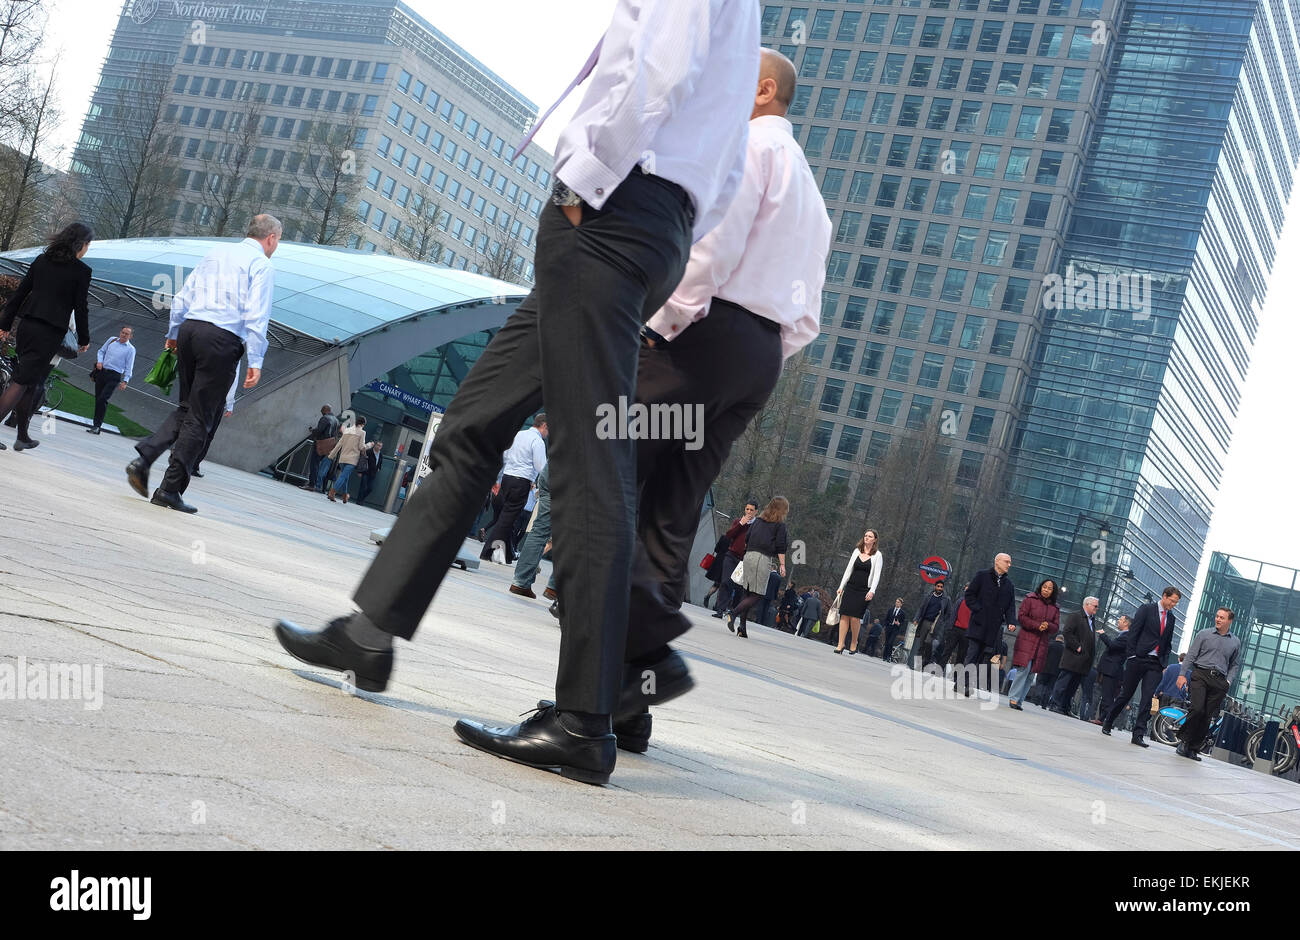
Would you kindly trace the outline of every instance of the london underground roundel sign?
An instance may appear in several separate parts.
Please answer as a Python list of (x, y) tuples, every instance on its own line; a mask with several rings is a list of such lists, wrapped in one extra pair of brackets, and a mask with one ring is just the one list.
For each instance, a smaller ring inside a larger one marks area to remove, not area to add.
[(950, 566), (941, 556), (930, 556), (923, 561), (919, 568), (922, 578), (927, 582), (933, 584), (941, 580), (946, 580), (950, 572)]

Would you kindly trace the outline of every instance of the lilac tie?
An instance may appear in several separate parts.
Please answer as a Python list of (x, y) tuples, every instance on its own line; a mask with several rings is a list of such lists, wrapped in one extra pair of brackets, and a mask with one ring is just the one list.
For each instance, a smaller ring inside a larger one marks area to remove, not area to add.
[(598, 60), (604, 37), (602, 36), (579, 73), (561, 95), (539, 120), (535, 123), (521, 143), (516, 147), (510, 159), (513, 162), (532, 140), (544, 123), (569, 94), (591, 74)]

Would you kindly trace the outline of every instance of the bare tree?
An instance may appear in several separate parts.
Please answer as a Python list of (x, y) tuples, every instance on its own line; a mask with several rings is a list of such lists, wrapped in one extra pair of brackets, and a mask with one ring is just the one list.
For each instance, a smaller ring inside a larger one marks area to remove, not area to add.
[[(489, 237), (488, 247), (484, 250), (475, 249), (474, 263), (479, 266), (479, 273), (502, 281), (523, 280), (523, 269), (527, 262), (527, 256), (521, 252), (522, 242), (519, 231), (512, 231), (509, 227), (505, 228), (494, 227), (486, 230)], [(500, 234), (500, 241), (491, 237)]]
[(84, 133), (82, 154), (87, 188), (98, 229), (119, 238), (159, 234), (167, 229), (171, 214), (171, 203), (177, 192), (177, 160), (167, 152), (168, 136), (164, 119), (167, 72), (159, 67), (146, 70), (118, 92), (112, 109), (121, 129), (120, 136), (95, 138), (88, 145), (85, 136), (94, 136), (95, 128)]
[(249, 99), (242, 111), (232, 113), (220, 133), (210, 135), (202, 158), (203, 166), (202, 199), (210, 221), (211, 234), (215, 237), (224, 237), (232, 227), (238, 228), (254, 215), (252, 177), (254, 155), (259, 145), (263, 108), (258, 99)]
[(2, 218), (3, 229), (0, 229), (0, 251), (8, 251), (13, 247), (16, 236), (25, 228), (29, 231), (37, 227), (33, 223), (39, 209), (36, 196), (40, 188), (50, 177), (37, 157), (37, 152), (51, 128), (57, 123), (58, 113), (52, 106), (50, 100), (54, 85), (54, 75), (58, 65), (56, 61), (38, 103), (18, 119), (18, 125), (22, 128), (26, 152), (21, 158), (14, 174), (0, 186), (0, 204), (6, 211)]
[(317, 244), (336, 245), (344, 243), (357, 229), (357, 216), (353, 204), (361, 182), (358, 171), (357, 138), (363, 127), (360, 112), (355, 109), (344, 114), (344, 123), (336, 125), (326, 122), (317, 122), (307, 137), (305, 157), (297, 173), (301, 193), (305, 190), (304, 205), (306, 236)]
[(37, 57), (44, 37), (46, 10), (41, 0), (0, 0), (0, 143), (7, 142), (29, 109), (34, 97), (30, 92), (30, 69)]
[(411, 196), (402, 226), (395, 241), (398, 249), (409, 258), (422, 262), (439, 263), (448, 242), (446, 231), (449, 215), (439, 194), (426, 185), (420, 185)]

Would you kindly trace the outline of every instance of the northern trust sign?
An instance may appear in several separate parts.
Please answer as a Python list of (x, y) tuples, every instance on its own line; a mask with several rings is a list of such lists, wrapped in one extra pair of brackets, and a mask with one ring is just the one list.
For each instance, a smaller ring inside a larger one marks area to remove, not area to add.
[(146, 25), (160, 15), (203, 21), (212, 24), (239, 24), (258, 25), (265, 24), (268, 10), (266, 6), (241, 3), (212, 3), (201, 0), (136, 0), (131, 12), (132, 19), (139, 25)]

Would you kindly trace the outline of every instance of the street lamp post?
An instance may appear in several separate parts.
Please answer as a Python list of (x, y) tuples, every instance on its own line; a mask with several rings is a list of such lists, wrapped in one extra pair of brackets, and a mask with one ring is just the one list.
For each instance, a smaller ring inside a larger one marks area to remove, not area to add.
[(1065, 583), (1069, 575), (1069, 569), (1073, 556), (1075, 543), (1085, 522), (1091, 523), (1099, 527), (1099, 534), (1103, 540), (1107, 538), (1110, 532), (1109, 524), (1088, 516), (1079, 512), (1072, 536), (1070, 548), (1067, 557), (1058, 593), (1063, 594), (1069, 593)]

